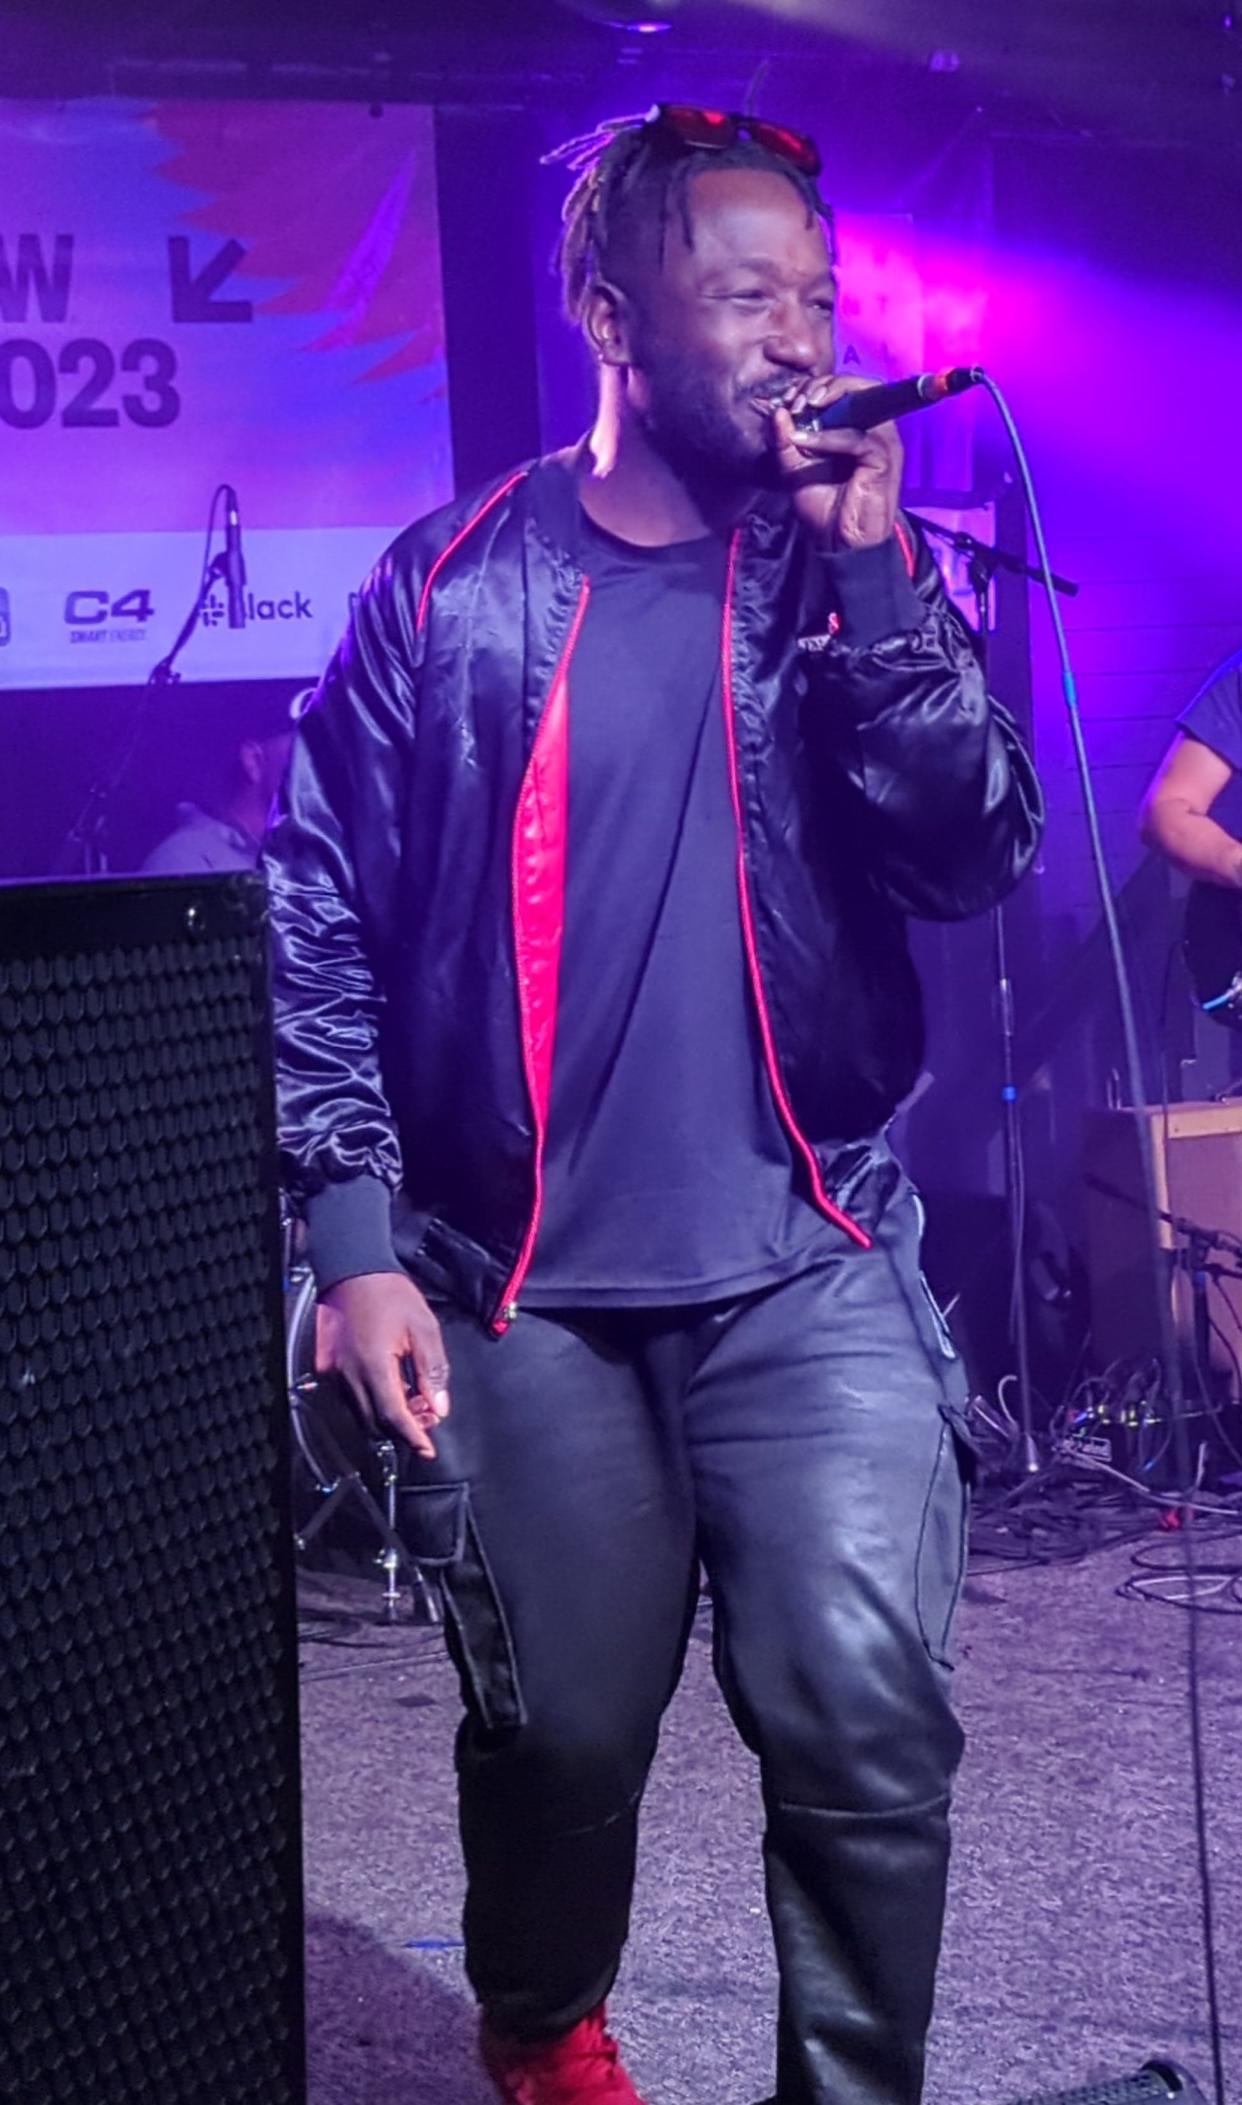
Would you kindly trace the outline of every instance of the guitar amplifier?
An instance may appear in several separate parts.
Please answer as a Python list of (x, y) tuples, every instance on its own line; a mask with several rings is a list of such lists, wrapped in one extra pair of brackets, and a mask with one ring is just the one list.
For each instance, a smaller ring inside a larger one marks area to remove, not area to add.
[[(1159, 1311), (1154, 1298), (1137, 1120), (1132, 1109), (1088, 1112), (1084, 1152), (1088, 1268), (1094, 1364), (1100, 1371), (1115, 1361), (1159, 1353)], [(1184, 1102), (1143, 1112), (1151, 1138), (1157, 1207), (1207, 1230), (1223, 1230), (1242, 1239), (1242, 1102)], [(1242, 1278), (1209, 1278), (1210, 1356), (1213, 1389), (1242, 1403)], [(1164, 1221), (1158, 1231), (1176, 1337), (1189, 1359), (1193, 1348), (1192, 1295), (1188, 1270), (1174, 1264), (1174, 1252), (1186, 1242)], [(1208, 1262), (1229, 1271), (1237, 1261), (1226, 1251), (1212, 1251)]]

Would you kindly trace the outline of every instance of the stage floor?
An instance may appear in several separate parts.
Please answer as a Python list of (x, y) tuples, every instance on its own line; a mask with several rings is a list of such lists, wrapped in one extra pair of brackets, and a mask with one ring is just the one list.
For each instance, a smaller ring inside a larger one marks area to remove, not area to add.
[[(1076, 1563), (988, 1571), (967, 1582), (956, 1693), (970, 1741), (960, 1783), (949, 1919), (928, 2088), (929, 2105), (984, 2105), (1134, 2069), (1158, 2050), (1210, 2083), (1195, 1879), (1185, 1696), (1187, 1617), (1181, 1609), (1117, 1596), (1132, 1567), (1129, 1548), (1109, 1548)], [(303, 1728), (311, 2105), (486, 2105), (492, 2094), (473, 2067), (473, 2023), (458, 1944), (460, 1899), (451, 1767), (456, 1691), (437, 1633), (375, 1621), (376, 1591), (366, 1582), (311, 1574), (303, 1578)], [(634, 2079), (650, 2105), (750, 2105), (768, 2092), (775, 1979), (763, 1912), (754, 1763), (734, 1738), (711, 1676), (709, 1609), (703, 1608), (649, 1790), (632, 1941), (612, 2009)], [(1211, 1843), (1229, 2097), (1242, 2098), (1242, 1605), (1236, 1614), (1199, 1617)], [(1242, 1565), (1242, 1536), (1200, 1550), (1216, 1561)]]

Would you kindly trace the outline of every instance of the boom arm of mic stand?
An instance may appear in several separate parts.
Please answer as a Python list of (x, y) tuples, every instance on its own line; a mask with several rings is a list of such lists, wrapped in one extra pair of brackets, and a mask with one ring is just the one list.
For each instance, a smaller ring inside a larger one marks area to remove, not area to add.
[(175, 662), (188, 641), (198, 621), (212, 585), (225, 579), (227, 552), (220, 549), (205, 567), (197, 596), (178, 634), (168, 652), (152, 669), (148, 677), (147, 686), (170, 684), (180, 677), (174, 670)]
[(116, 754), (109, 768), (92, 783), (82, 807), (57, 855), (57, 868), (62, 867), (73, 850), (73, 861), (79, 863), (83, 876), (105, 874), (108, 868), (107, 830), (110, 806), (131, 765), (149, 716), (154, 691), (179, 679), (174, 663), (193, 632), (212, 585), (224, 576), (225, 553), (221, 550), (206, 564), (194, 603), (169, 651), (151, 670), (123, 728)]
[[(983, 541), (963, 529), (950, 529), (917, 512), (906, 510), (905, 515), (925, 532), (931, 534), (971, 560), (984, 566), (989, 575), (1002, 569), (1038, 582), (1043, 582), (1043, 573), (1023, 559)], [(1079, 584), (1055, 573), (1050, 573), (1052, 584), (1057, 591), (1066, 596), (1077, 596)]]
[[(1221, 1249), (1238, 1258), (1242, 1258), (1242, 1238), (1228, 1230), (1206, 1227), (1186, 1217), (1156, 1206), (1154, 1210), (1157, 1218), (1187, 1240), (1200, 1237), (1208, 1247)], [(1089, 1175), (1085, 1180), (1088, 1187), (1117, 1202), (1134, 1209), (1145, 1209), (1143, 1200), (1100, 1175)]]

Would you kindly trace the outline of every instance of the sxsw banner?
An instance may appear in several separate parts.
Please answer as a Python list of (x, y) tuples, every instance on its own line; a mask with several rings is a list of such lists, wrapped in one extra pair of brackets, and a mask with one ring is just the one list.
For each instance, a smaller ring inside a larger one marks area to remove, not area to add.
[(395, 531), (452, 493), (432, 125), (426, 109), (280, 103), (109, 102), (0, 103), (0, 688), (138, 683), (171, 645), (199, 590), (211, 496), (222, 482), (238, 491), (247, 571), (246, 626), (229, 629), (222, 586), (215, 587), (178, 667), (188, 680), (314, 675), (326, 660), (346, 621), (350, 594)]

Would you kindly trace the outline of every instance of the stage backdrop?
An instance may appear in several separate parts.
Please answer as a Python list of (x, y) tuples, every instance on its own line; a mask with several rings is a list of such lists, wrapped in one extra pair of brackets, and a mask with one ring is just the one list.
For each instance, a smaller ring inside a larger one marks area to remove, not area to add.
[(171, 644), (199, 586), (211, 492), (224, 481), (239, 493), (248, 578), (246, 627), (230, 631), (219, 586), (179, 663), (196, 680), (311, 674), (321, 667), (343, 626), (350, 592), (396, 530), (452, 493), (432, 122), (425, 108), (248, 103), (107, 101), (45, 105), (0, 101), (0, 687), (120, 684), (138, 681)]

